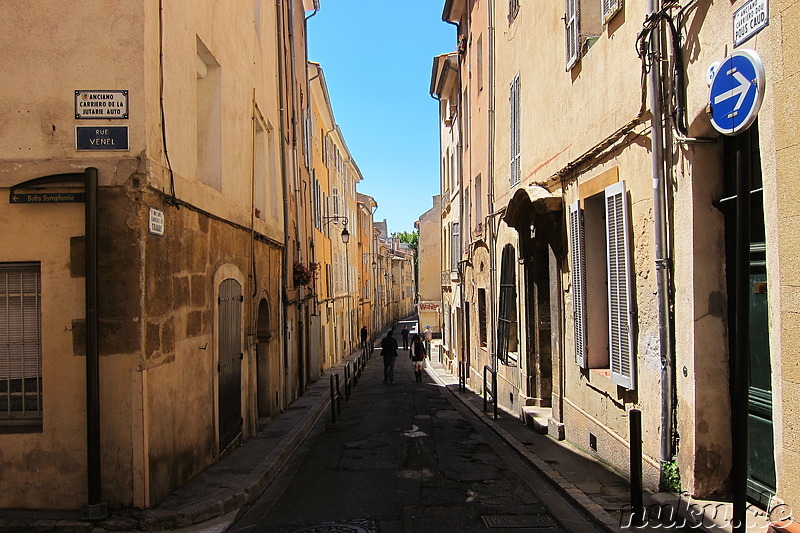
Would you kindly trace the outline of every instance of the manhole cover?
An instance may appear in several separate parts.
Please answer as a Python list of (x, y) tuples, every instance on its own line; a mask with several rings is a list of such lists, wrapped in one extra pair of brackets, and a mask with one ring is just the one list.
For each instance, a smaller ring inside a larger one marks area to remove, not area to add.
[(313, 525), (296, 526), (280, 529), (281, 533), (376, 533), (375, 522), (371, 519), (362, 520), (360, 519), (351, 520), (330, 522), (325, 522)]
[(556, 524), (550, 516), (542, 514), (533, 514), (529, 515), (483, 515), (482, 517), (487, 528), (555, 528)]

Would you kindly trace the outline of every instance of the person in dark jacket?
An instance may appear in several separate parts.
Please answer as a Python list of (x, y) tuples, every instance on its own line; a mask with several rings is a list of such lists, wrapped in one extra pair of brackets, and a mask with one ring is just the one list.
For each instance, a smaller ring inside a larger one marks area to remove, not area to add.
[(393, 383), (394, 379), (394, 367), (398, 352), (398, 344), (393, 335), (393, 330), (389, 329), (381, 342), (382, 354), (384, 362), (384, 383)]
[(363, 326), (360, 331), (361, 344), (361, 348), (363, 349), (367, 347), (368, 331), (366, 326)]
[(403, 331), (402, 329), (401, 334), (403, 341), (403, 349), (408, 351), (409, 347), (409, 333), (408, 326), (404, 326)]

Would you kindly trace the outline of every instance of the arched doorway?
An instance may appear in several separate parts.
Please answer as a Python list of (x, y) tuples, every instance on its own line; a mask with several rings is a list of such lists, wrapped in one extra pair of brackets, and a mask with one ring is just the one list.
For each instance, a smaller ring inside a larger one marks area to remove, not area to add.
[(229, 278), (222, 281), (219, 287), (218, 310), (218, 373), (218, 412), (219, 446), (220, 453), (242, 432), (243, 420), (241, 410), (241, 363), (243, 358), (242, 341), (242, 289), (240, 283), (234, 279)]

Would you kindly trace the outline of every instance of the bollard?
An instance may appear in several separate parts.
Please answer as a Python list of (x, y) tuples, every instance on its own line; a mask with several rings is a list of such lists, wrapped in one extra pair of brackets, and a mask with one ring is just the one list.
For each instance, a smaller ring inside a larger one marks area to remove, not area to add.
[(642, 432), (641, 411), (637, 409), (629, 409), (630, 433), (630, 447), (631, 499), (631, 523), (634, 527), (644, 525), (643, 485), (642, 458)]
[(350, 364), (351, 363), (347, 362), (344, 367), (344, 380), (345, 396), (345, 400), (349, 402), (349, 395), (350, 373)]
[(331, 405), (331, 409), (332, 423), (335, 424), (336, 422), (336, 404), (334, 386), (334, 378), (332, 374), (330, 377), (330, 385)]
[(336, 392), (336, 400), (337, 410), (340, 415), (341, 412), (341, 398), (340, 385), (339, 374), (337, 373), (335, 374)]

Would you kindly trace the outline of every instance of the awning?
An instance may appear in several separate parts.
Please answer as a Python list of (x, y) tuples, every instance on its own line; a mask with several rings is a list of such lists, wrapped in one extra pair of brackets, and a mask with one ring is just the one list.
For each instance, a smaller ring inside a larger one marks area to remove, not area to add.
[(552, 193), (546, 188), (539, 185), (532, 185), (525, 187), (520, 187), (515, 193), (509, 202), (503, 218), (508, 225), (515, 228), (529, 227), (531, 221), (537, 214), (541, 215), (562, 210), (563, 204), (561, 194), (557, 195)]

